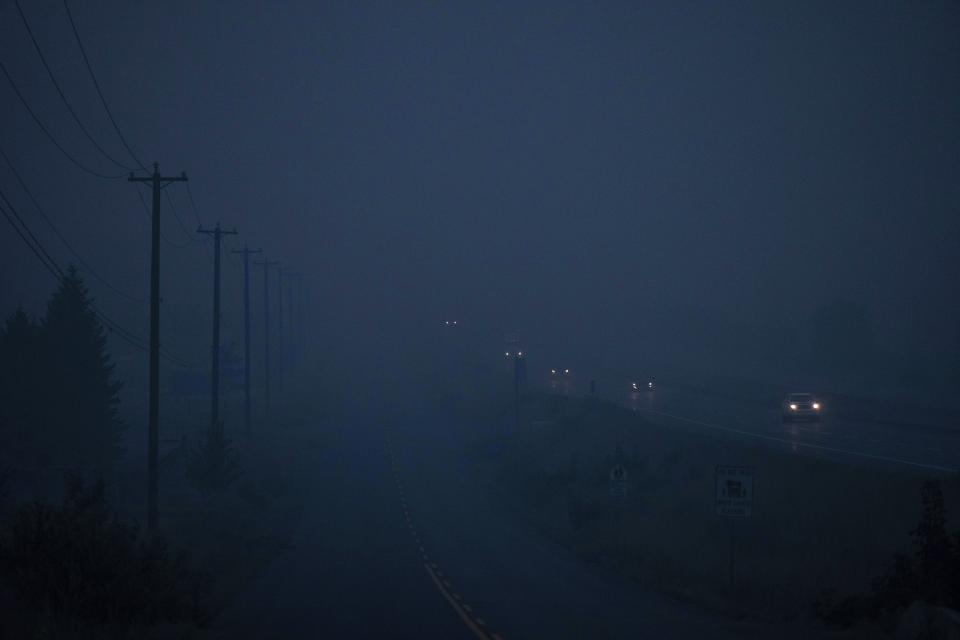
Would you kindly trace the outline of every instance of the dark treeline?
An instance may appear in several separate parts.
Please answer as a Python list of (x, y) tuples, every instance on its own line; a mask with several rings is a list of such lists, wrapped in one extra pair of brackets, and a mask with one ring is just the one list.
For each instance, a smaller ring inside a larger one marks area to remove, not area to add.
[(11, 314), (0, 331), (0, 468), (12, 476), (49, 478), (60, 484), (65, 471), (72, 471), (91, 477), (108, 475), (116, 466), (122, 453), (121, 441), (124, 425), (117, 415), (120, 384), (114, 377), (114, 368), (106, 349), (106, 334), (91, 304), (92, 300), (75, 268), (70, 268), (48, 303), (44, 318), (33, 319), (21, 309)]

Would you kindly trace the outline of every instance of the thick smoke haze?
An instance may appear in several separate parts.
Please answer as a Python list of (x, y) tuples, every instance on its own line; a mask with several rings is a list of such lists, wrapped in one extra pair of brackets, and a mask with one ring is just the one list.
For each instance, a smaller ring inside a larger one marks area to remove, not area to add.
[[(238, 228), (227, 249), (249, 243), (304, 274), (312, 313), (306, 337), (321, 345), (346, 345), (366, 358), (451, 315), (485, 330), (494, 347), (510, 329), (545, 350), (580, 361), (640, 358), (708, 360), (697, 345), (725, 340), (730, 332), (757, 337), (746, 351), (774, 353), (789, 341), (812, 342), (814, 310), (837, 300), (863, 306), (881, 349), (927, 365), (957, 356), (958, 183), (958, 10), (954, 4), (825, 4), (539, 3), (165, 3), (159, 6), (94, 1), (74, 10), (101, 84), (132, 147), (171, 176), (186, 170), (203, 224)], [(146, 298), (149, 223), (133, 187), (122, 180), (96, 180), (68, 165), (4, 85), (2, 145), (53, 220), (89, 264), (134, 297)], [(162, 247), (165, 346), (183, 354), (207, 345), (211, 262), (202, 239), (182, 233), (164, 200), (164, 233), (173, 243), (195, 242), (188, 248)], [(73, 155), (101, 171), (119, 173), (80, 134), (57, 97), (11, 4), (0, 6), (0, 57), (45, 124)], [(120, 156), (59, 2), (29, 2), (28, 14), (50, 64), (82, 120)], [(8, 314), (18, 303), (38, 315), (53, 283), (12, 233), (4, 233), (0, 310)], [(240, 341), (240, 262), (234, 255), (225, 258), (224, 343)], [(90, 286), (103, 310), (144, 336), (147, 307), (118, 297), (92, 279)], [(4, 165), (3, 184), (57, 258), (72, 258), (38, 219)], [(188, 232), (197, 227), (183, 187), (169, 190)]]
[[(960, 2), (477, 1), (235, 1), (0, 0), (0, 638), (599, 638), (960, 638), (960, 296)], [(151, 297), (151, 255), (159, 255), (159, 297)]]

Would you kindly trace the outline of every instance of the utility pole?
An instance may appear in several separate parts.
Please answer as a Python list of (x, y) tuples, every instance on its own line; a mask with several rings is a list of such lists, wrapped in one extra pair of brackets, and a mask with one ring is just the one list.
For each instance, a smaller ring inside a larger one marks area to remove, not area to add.
[(283, 360), (284, 350), (284, 331), (283, 324), (284, 320), (283, 307), (283, 279), (284, 273), (290, 270), (280, 266), (278, 269), (278, 340), (277, 375), (277, 386), (279, 391), (283, 392), (284, 358)]
[(244, 395), (244, 420), (245, 434), (249, 436), (251, 424), (250, 370), (251, 366), (250, 351), (250, 310), (249, 287), (249, 255), (261, 253), (262, 249), (250, 250), (245, 243), (243, 250), (232, 250), (231, 253), (238, 254), (243, 254), (244, 266)]
[(270, 261), (266, 259), (255, 264), (264, 268), (264, 385), (265, 397), (264, 401), (265, 411), (265, 415), (269, 416), (270, 412), (270, 372), (269, 349), (270, 340), (269, 319), (269, 275), (268, 271), (270, 266), (279, 266), (279, 261)]
[(287, 271), (288, 279), (287, 312), (288, 321), (287, 346), (288, 368), (293, 369), (296, 358), (295, 348), (296, 332), (295, 314), (294, 314), (297, 291), (295, 284), (300, 276), (299, 272)]
[(159, 437), (159, 305), (160, 301), (159, 280), (159, 251), (161, 190), (171, 183), (188, 181), (185, 172), (177, 177), (163, 177), (159, 172), (158, 162), (153, 162), (153, 175), (146, 177), (137, 177), (131, 172), (127, 180), (136, 183), (150, 183), (152, 188), (150, 300), (149, 392), (148, 429), (148, 526), (149, 531), (156, 531), (158, 524), (158, 461)]
[(518, 430), (520, 426), (521, 385), (525, 378), (526, 370), (526, 363), (522, 351), (518, 351), (514, 356), (513, 360), (514, 386), (515, 422), (515, 426)]
[(220, 288), (221, 256), (221, 239), (223, 235), (237, 235), (237, 230), (225, 231), (221, 229), (219, 221), (213, 230), (208, 230), (198, 227), (197, 232), (203, 234), (214, 235), (214, 289), (213, 312), (213, 326), (211, 372), (211, 428), (216, 428), (219, 420), (219, 366), (220, 344)]

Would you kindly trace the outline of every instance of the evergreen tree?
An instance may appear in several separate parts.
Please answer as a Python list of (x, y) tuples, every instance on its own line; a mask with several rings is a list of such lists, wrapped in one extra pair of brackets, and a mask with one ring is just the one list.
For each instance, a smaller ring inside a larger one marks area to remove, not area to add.
[(43, 431), (38, 428), (43, 400), (41, 396), (43, 364), (40, 328), (22, 309), (16, 309), (0, 331), (0, 467), (29, 465), (41, 462), (45, 444)]
[(55, 435), (56, 443), (53, 453), (59, 464), (104, 470), (112, 466), (121, 453), (122, 424), (117, 415), (120, 384), (113, 379), (114, 367), (106, 350), (106, 333), (91, 306), (92, 301), (75, 268), (71, 266), (49, 302), (41, 330), (47, 368), (45, 385), (48, 398), (43, 426)]
[(192, 485), (205, 496), (221, 492), (229, 487), (241, 474), (241, 470), (234, 458), (232, 441), (225, 436), (223, 423), (219, 422), (209, 427), (204, 441), (197, 450), (188, 454), (186, 465), (187, 476)]
[(921, 494), (923, 513), (919, 526), (911, 532), (914, 538), (917, 571), (923, 599), (934, 604), (946, 604), (951, 577), (948, 573), (951, 569), (951, 541), (946, 529), (946, 514), (942, 490), (938, 480), (929, 480), (923, 484)]

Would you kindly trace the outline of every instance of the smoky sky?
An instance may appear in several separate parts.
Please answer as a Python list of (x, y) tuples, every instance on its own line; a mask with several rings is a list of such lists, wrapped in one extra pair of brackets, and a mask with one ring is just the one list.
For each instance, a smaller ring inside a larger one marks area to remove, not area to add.
[[(123, 132), (144, 161), (158, 160), (164, 174), (188, 173), (202, 221), (240, 230), (224, 250), (248, 244), (306, 274), (317, 342), (354, 344), (387, 341), (452, 315), (495, 334), (515, 329), (560, 352), (664, 346), (663, 330), (686, 316), (802, 332), (816, 306), (838, 298), (862, 303), (872, 311), (878, 336), (903, 350), (956, 349), (958, 263), (960, 8), (956, 3), (452, 2), (73, 2), (71, 7), (100, 83)], [(50, 216), (83, 257), (119, 288), (146, 297), (150, 225), (132, 186), (124, 180), (98, 180), (76, 170), (46, 139), (4, 84), (0, 141)], [(208, 344), (211, 256), (199, 239), (189, 247), (162, 246), (165, 343), (186, 351)], [(79, 132), (59, 100), (10, 1), (0, 4), (0, 57), (50, 131), (76, 156), (101, 171), (115, 171)], [(49, 62), (80, 117), (113, 154), (124, 154), (93, 91), (60, 1), (21, 2)], [(54, 283), (6, 226), (2, 241), (0, 309), (6, 314), (19, 304), (38, 314)], [(240, 337), (240, 262), (224, 256), (224, 341)], [(146, 336), (146, 304), (125, 301), (91, 280), (91, 289), (104, 311)], [(52, 253), (65, 264), (70, 256), (32, 209), (5, 166), (0, 168), (2, 186)], [(197, 226), (182, 186), (169, 191), (190, 235)], [(165, 208), (163, 232), (174, 243), (191, 241)], [(257, 296), (263, 275), (254, 270)]]

